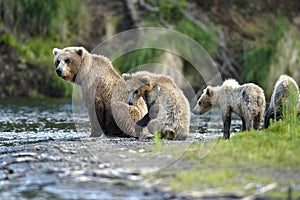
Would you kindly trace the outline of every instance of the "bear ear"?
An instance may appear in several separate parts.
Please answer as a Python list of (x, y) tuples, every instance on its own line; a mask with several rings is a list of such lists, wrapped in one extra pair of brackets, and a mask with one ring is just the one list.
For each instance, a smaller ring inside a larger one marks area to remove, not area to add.
[(123, 72), (122, 77), (125, 81), (131, 78), (129, 77), (132, 75), (125, 73), (124, 74)]
[(209, 95), (207, 96), (212, 97), (214, 92), (213, 91), (212, 87), (208, 86), (206, 89), (206, 95)]
[(151, 81), (149, 77), (148, 76), (144, 76), (141, 78), (141, 82), (145, 85), (150, 85)]
[(83, 54), (83, 48), (81, 47), (75, 51), (79, 56), (82, 56)]
[(53, 48), (53, 55), (56, 56), (61, 50), (57, 48)]

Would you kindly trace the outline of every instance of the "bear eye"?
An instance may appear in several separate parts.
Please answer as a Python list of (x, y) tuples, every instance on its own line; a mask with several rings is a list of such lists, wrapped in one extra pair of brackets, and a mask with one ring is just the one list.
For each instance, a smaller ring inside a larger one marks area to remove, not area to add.
[(138, 90), (135, 90), (134, 93), (136, 96), (138, 94)]
[(56, 68), (59, 64), (61, 62), (58, 60), (56, 60), (55, 64)]
[(70, 59), (66, 59), (65, 62), (65, 63), (69, 64), (70, 63)]

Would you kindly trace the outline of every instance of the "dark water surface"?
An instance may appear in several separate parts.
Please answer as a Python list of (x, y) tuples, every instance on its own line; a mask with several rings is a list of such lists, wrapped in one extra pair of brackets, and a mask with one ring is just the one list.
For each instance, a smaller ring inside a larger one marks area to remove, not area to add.
[(0, 100), (0, 146), (13, 146), (22, 144), (35, 143), (43, 141), (56, 140), (61, 140), (81, 137), (87, 135), (80, 132), (77, 133), (72, 116), (72, 105), (70, 99), (38, 99), (16, 98), (12, 99)]
[[(182, 199), (183, 197), (165, 191), (148, 183), (142, 176), (144, 170), (156, 170), (162, 167), (176, 166), (176, 161), (188, 145), (192, 143), (209, 141), (222, 136), (222, 123), (220, 119), (220, 113), (216, 111), (202, 117), (191, 115), (190, 135), (187, 141), (174, 143), (180, 149), (182, 145), (183, 151), (176, 155), (167, 149), (149, 155), (145, 153), (155, 145), (153, 141), (141, 141), (131, 138), (89, 138), (88, 118), (76, 119), (76, 123), (81, 120), (82, 126), (75, 126), (73, 116), (71, 99), (37, 99), (15, 98), (11, 99), (0, 100), (0, 199), (124, 199)], [(240, 129), (240, 120), (235, 117), (232, 122), (232, 130), (237, 133)], [(166, 140), (165, 144), (174, 144)], [(135, 171), (128, 170), (131, 166)], [(181, 164), (181, 168), (185, 167)]]

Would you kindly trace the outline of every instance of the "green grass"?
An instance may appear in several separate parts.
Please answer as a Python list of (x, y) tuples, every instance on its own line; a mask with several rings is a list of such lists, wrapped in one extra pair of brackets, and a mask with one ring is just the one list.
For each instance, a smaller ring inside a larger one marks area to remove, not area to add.
[(173, 189), (178, 190), (197, 190), (200, 188), (204, 190), (205, 189), (216, 188), (220, 186), (227, 185), (230, 183), (235, 176), (235, 172), (232, 170), (213, 170), (209, 168), (207, 168), (202, 170), (196, 169), (191, 170), (186, 172), (183, 172), (170, 179), (170, 185)]

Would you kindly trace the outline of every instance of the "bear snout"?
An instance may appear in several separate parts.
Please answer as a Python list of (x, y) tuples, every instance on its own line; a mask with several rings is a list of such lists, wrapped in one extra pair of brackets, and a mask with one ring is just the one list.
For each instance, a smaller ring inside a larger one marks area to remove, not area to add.
[(133, 98), (132, 93), (128, 93), (128, 100), (127, 101), (129, 105), (133, 105)]
[(196, 115), (199, 115), (200, 114), (198, 106), (196, 106), (192, 109), (192, 113)]
[(56, 74), (60, 77), (62, 77), (62, 69), (58, 67), (57, 69), (56, 67)]

